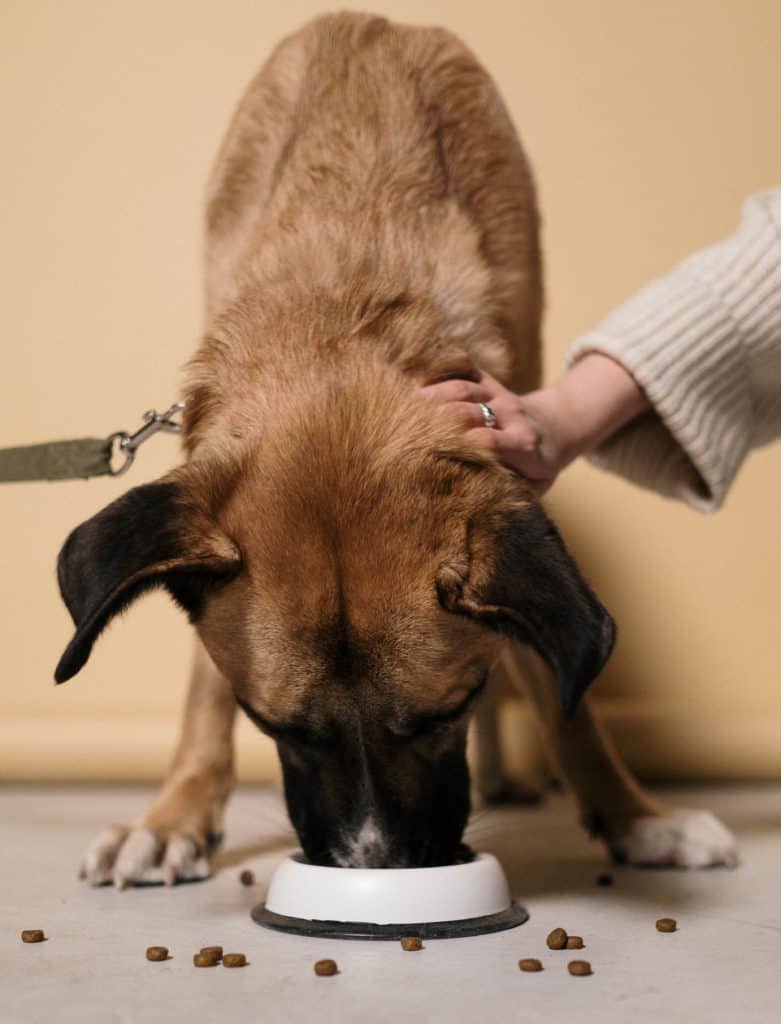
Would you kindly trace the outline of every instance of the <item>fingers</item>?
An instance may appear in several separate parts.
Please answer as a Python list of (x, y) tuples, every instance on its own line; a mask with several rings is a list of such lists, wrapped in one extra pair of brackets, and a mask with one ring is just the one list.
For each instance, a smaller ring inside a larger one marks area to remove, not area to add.
[(549, 490), (555, 480), (555, 474), (551, 474), (538, 452), (538, 438), (531, 431), (519, 433), (516, 429), (505, 430), (488, 428), (483, 425), (477, 428), (469, 430), (467, 436), (496, 455), (499, 461), (522, 476), (536, 495), (542, 496)]
[(466, 427), (485, 427), (485, 419), (479, 403), (488, 404), (497, 418), (497, 427), (491, 428), (507, 434), (512, 430), (512, 436), (506, 436), (502, 439), (504, 448), (527, 452), (535, 451), (539, 443), (539, 431), (536, 424), (519, 401), (517, 397), (484, 373), (481, 382), (477, 383), (463, 379), (452, 379), (422, 388), (420, 393), (440, 404), (447, 404), (450, 411), (455, 412)]
[[(530, 488), (540, 497), (548, 491), (556, 477), (557, 469), (548, 447), (543, 447), (543, 431), (536, 418), (523, 401), (483, 371), (478, 382), (457, 378), (422, 387), (419, 392), (439, 405), (446, 406), (449, 414), (455, 415), (467, 431), (469, 437), (495, 454), (498, 460), (525, 478)], [(489, 405), (497, 420), (496, 427), (487, 427), (480, 403)]]
[(439, 403), (449, 402), (458, 404), (488, 402), (492, 396), (491, 390), (483, 383), (476, 383), (461, 378), (444, 381), (436, 384), (425, 386), (419, 390), (422, 395)]
[[(448, 412), (456, 415), (462, 424), (467, 428), (485, 428), (485, 418), (480, 405), (472, 402), (448, 402)], [(486, 428), (492, 430), (495, 428)]]

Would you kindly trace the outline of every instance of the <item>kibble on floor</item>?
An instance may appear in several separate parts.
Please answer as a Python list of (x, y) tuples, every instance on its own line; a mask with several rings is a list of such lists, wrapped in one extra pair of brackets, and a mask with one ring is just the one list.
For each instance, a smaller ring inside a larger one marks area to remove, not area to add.
[(21, 933), (21, 938), (24, 943), (38, 943), (44, 941), (45, 937), (43, 930), (37, 929), (32, 929), (30, 930), (23, 930)]
[(158, 962), (168, 960), (169, 951), (166, 947), (158, 946), (152, 946), (147, 948), (146, 953), (146, 959), (153, 962)]
[(193, 962), (194, 966), (201, 968), (216, 966), (219, 962), (219, 958), (215, 957), (214, 955), (201, 953), (200, 952), (193, 955)]
[(565, 949), (582, 949), (584, 945), (582, 937), (578, 936), (568, 936), (567, 939)]
[(523, 958), (518, 961), (518, 967), (523, 972), (538, 972), (543, 970), (543, 966), (540, 960), (536, 958)]
[(222, 960), (223, 966), (227, 968), (236, 968), (246, 966), (247, 962), (245, 954), (241, 953), (228, 953), (223, 955)]
[(420, 937), (416, 936), (403, 936), (400, 941), (402, 949), (406, 951), (419, 951), (422, 947), (422, 941)]
[[(165, 1023), (367, 1024), (379, 1024), (493, 1024), (533, 1020), (552, 1024), (779, 1023), (778, 959), (767, 923), (781, 919), (781, 886), (777, 885), (781, 830), (756, 829), (752, 823), (770, 821), (781, 800), (781, 785), (698, 788), (661, 795), (684, 806), (707, 805), (741, 826), (746, 867), (737, 871), (649, 872), (609, 869), (593, 859), (599, 855), (574, 826), (571, 802), (553, 796), (539, 811), (508, 809), (487, 812), (498, 830), (490, 848), (500, 857), (518, 897), (532, 909), (531, 923), (496, 935), (456, 942), (432, 941), (410, 923), (394, 942), (347, 942), (279, 935), (256, 925), (249, 917), (283, 855), (282, 836), (273, 831), (285, 810), (280, 793), (269, 788), (238, 789), (228, 813), (232, 855), (207, 884), (116, 893), (112, 888), (83, 888), (72, 875), (77, 853), (110, 818), (132, 819), (154, 794), (150, 790), (120, 787), (0, 787), (0, 846), (5, 856), (0, 879), (0, 900), (8, 925), (0, 976), (0, 1021), (102, 1023), (113, 1016), (131, 1022), (165, 1018)], [(247, 954), (247, 967), (212, 971), (193, 966), (192, 954), (215, 943)], [(584, 939), (584, 950), (551, 951), (544, 940), (558, 924)], [(315, 976), (312, 964), (321, 957), (338, 958), (339, 973), (331, 977)], [(398, 938), (409, 933), (423, 935), (423, 952), (413, 956), (402, 950)], [(173, 959), (157, 963), (145, 960), (146, 947), (166, 944)], [(592, 962), (591, 976), (570, 976), (567, 964), (578, 957)], [(21, 928), (45, 930), (46, 942), (23, 944)], [(678, 915), (676, 933), (658, 933), (655, 920)], [(614, 870), (615, 886), (608, 891), (595, 886), (598, 873)], [(543, 971), (521, 972), (518, 958), (539, 958)], [(237, 875), (251, 865), (257, 887), (243, 889)], [(261, 849), (259, 837), (270, 849), (252, 861), (245, 851)]]
[(255, 875), (251, 870), (247, 869), (241, 871), (239, 878), (240, 883), (244, 886), (251, 886), (255, 884)]
[(560, 927), (552, 930), (547, 936), (546, 943), (549, 949), (556, 950), (560, 950), (566, 948), (568, 936), (566, 930)]
[(338, 973), (338, 968), (336, 962), (331, 959), (323, 959), (314, 963), (314, 973), (319, 976), (332, 976)]
[(657, 931), (667, 933), (675, 932), (677, 929), (677, 923), (675, 919), (669, 918), (663, 918), (656, 921), (656, 927)]
[(587, 976), (592, 974), (591, 964), (587, 961), (583, 960), (574, 960), (569, 962), (568, 968), (569, 973), (574, 976)]
[(201, 948), (200, 953), (209, 956), (211, 956), (219, 960), (223, 957), (223, 946), (208, 946)]

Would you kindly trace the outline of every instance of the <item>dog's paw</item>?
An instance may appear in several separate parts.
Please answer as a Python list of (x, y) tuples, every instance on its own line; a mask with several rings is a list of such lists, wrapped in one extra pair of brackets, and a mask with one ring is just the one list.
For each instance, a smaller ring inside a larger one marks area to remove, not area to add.
[(131, 827), (112, 826), (103, 830), (89, 845), (81, 865), (80, 877), (95, 886), (113, 883), (117, 889), (123, 889), (129, 885), (148, 884), (161, 884), (172, 885), (178, 882), (202, 880), (210, 876), (211, 871), (208, 856), (193, 838), (183, 833), (167, 832), (164, 836), (146, 827)]
[(609, 839), (610, 852), (617, 861), (640, 867), (708, 868), (718, 866), (735, 867), (739, 861), (736, 840), (730, 831), (709, 811), (677, 809), (663, 815), (639, 817), (633, 820), (625, 833)]

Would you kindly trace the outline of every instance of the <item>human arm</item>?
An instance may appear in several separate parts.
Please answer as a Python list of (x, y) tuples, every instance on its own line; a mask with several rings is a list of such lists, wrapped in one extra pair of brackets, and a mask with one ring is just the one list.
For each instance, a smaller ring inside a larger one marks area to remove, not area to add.
[(594, 463), (665, 496), (678, 498), (707, 513), (720, 507), (748, 451), (781, 436), (781, 187), (756, 194), (745, 203), (740, 227), (733, 235), (689, 257), (675, 269), (637, 292), (594, 328), (575, 340), (567, 353), (565, 374), (551, 386), (518, 397), (484, 375), (470, 397), (454, 389), (469, 382), (446, 382), (422, 390), (434, 398), (465, 404), (483, 401), (495, 408), (500, 430), (485, 429), (478, 405), (462, 414), (505, 463), (529, 478), (539, 494), (548, 489), (561, 469), (582, 453)]

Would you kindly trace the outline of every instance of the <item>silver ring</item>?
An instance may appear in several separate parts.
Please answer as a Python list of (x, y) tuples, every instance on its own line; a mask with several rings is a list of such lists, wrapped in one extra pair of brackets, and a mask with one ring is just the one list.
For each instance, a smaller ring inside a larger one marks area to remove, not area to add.
[(498, 428), (498, 420), (494, 412), (490, 406), (482, 402), (478, 404), (484, 419), (485, 426), (491, 428)]

